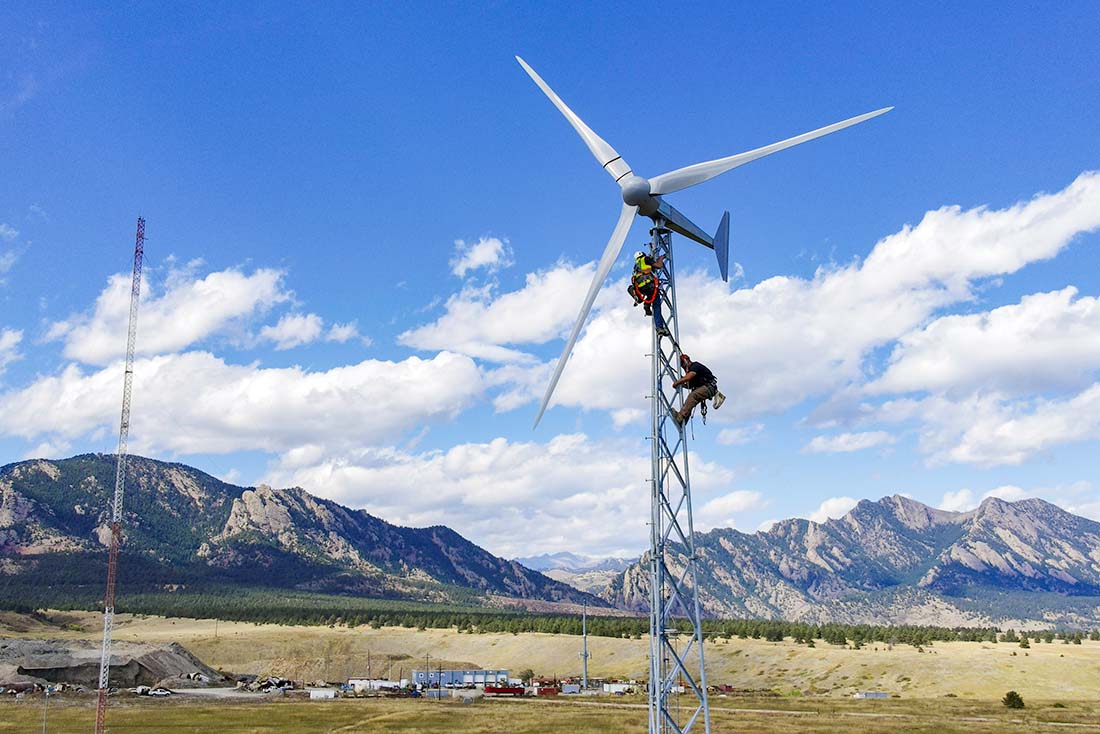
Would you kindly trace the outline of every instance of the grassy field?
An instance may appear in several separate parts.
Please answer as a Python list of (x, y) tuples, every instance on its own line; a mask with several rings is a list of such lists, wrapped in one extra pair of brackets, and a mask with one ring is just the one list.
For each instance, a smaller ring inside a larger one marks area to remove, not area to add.
[[(739, 689), (763, 690), (794, 698), (845, 697), (858, 690), (883, 690), (908, 699), (940, 699), (949, 694), (976, 701), (998, 701), (1007, 690), (1018, 690), (1026, 700), (1071, 701), (1100, 701), (1100, 642), (1085, 641), (1082, 645), (1034, 644), (1027, 651), (1009, 643), (938, 643), (921, 651), (908, 646), (869, 645), (858, 651), (818, 642), (816, 647), (737, 638), (706, 643), (708, 683), (724, 683)], [(369, 651), (372, 675), (405, 675), (430, 657), (430, 666), (532, 669), (539, 675), (562, 676), (579, 673), (579, 637), (543, 634), (460, 634), (456, 631), (397, 628), (292, 627), (220, 622), (203, 620), (118, 616), (116, 639), (152, 642), (179, 642), (214, 667), (237, 673), (278, 674), (302, 680), (337, 680), (366, 675)], [(647, 640), (589, 638), (591, 676), (639, 678), (647, 671)], [(49, 623), (0, 613), (0, 635), (99, 639), (100, 619), (92, 613), (52, 614)]]
[[(181, 699), (166, 701), (113, 701), (108, 713), (108, 731), (174, 734), (218, 732), (228, 734), (329, 734), (355, 732), (482, 734), (537, 734), (557, 730), (601, 734), (641, 734), (646, 731), (646, 711), (640, 698), (621, 701), (481, 701), (469, 704), (401, 699), (354, 699), (325, 702), (293, 701), (186, 703)], [(766, 732), (770, 734), (856, 734), (861, 732), (1026, 733), (1061, 731), (1100, 731), (1100, 704), (1067, 704), (1065, 709), (1031, 703), (1022, 711), (1010, 711), (997, 704), (967, 702), (950, 699), (934, 701), (760, 700), (716, 698), (712, 703), (712, 728), (714, 732)], [(87, 696), (80, 700), (51, 701), (47, 731), (59, 734), (90, 732), (94, 717), (94, 697)], [(16, 701), (0, 701), (0, 734), (42, 731), (42, 701), (40, 696)]]

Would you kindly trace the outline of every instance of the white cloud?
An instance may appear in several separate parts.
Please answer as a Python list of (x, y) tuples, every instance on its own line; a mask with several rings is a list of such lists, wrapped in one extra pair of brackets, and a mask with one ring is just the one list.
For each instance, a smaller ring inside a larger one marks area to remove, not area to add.
[(770, 519), (764, 521), (759, 524), (757, 528), (757, 532), (767, 532), (771, 530), (778, 521), (774, 519)]
[(18, 237), (19, 233), (15, 228), (5, 223), (0, 223), (0, 239), (9, 243), (13, 241)]
[(893, 354), (886, 372), (867, 387), (869, 393), (921, 391), (998, 390), (1014, 393), (1031, 393), (1086, 384), (1090, 375), (1100, 370), (1100, 301), (1092, 297), (1077, 298), (1077, 288), (1068, 287), (1060, 291), (1025, 296), (1019, 303), (976, 314), (946, 316), (935, 320), (922, 329), (903, 336)]
[[(274, 305), (289, 300), (289, 294), (282, 286), (282, 272), (269, 269), (260, 269), (248, 275), (233, 269), (211, 273), (200, 279), (190, 278), (190, 269), (171, 271), (166, 281), (163, 293), (157, 295), (151, 284), (147, 284), (139, 307), (137, 353), (146, 355), (176, 352), (217, 333), (228, 330), (243, 320), (266, 311)], [(51, 324), (46, 335), (47, 340), (65, 339), (64, 356), (88, 364), (103, 365), (125, 354), (131, 287), (131, 274), (117, 274), (110, 277), (107, 286), (97, 299), (92, 313), (75, 315), (66, 320)]]
[(985, 493), (982, 498), (983, 500), (987, 498), (993, 497), (1010, 502), (1014, 502), (1032, 496), (1026, 490), (1014, 485), (1003, 485)]
[(946, 491), (938, 507), (942, 510), (956, 512), (963, 512), (968, 511), (976, 507), (978, 503), (974, 497), (974, 493), (968, 489), (961, 489), (957, 491)]
[(260, 331), (260, 338), (274, 342), (276, 350), (285, 350), (313, 342), (320, 337), (323, 330), (323, 322), (320, 316), (313, 314), (285, 314), (276, 325), (263, 327)]
[(710, 500), (694, 511), (695, 526), (696, 530), (703, 531), (718, 527), (735, 528), (735, 516), (739, 513), (762, 509), (766, 506), (761, 493), (754, 491), (738, 490)]
[[(995, 497), (1004, 501), (1013, 502), (1030, 497), (1037, 496), (1037, 492), (1030, 492), (1014, 485), (1002, 485), (986, 492), (979, 497), (970, 489), (961, 489), (957, 491), (946, 491), (938, 507), (943, 510), (958, 512), (967, 512), (975, 509), (985, 500), (991, 497)], [(1055, 504), (1064, 504), (1059, 502)]]
[(1066, 399), (1013, 400), (1000, 393), (976, 393), (958, 400), (951, 400), (941, 396), (933, 396), (920, 401), (916, 412), (925, 425), (921, 432), (920, 447), (932, 464), (965, 463), (987, 466), (1019, 464), (1037, 454), (1061, 444), (1100, 438), (1100, 382)]
[[(297, 367), (276, 369), (250, 365), (231, 365), (203, 351), (141, 359), (135, 365), (131, 442), (135, 451), (159, 454), (226, 453), (251, 450), (281, 452), (320, 441), (331, 450), (351, 446), (390, 445), (404, 432), (434, 421), (449, 420), (480, 397), (483, 389), (480, 373), (470, 358), (443, 352), (428, 360), (413, 357), (399, 362), (370, 360), (317, 373)], [(113, 429), (117, 420), (123, 368), (120, 362), (90, 373), (73, 364), (54, 375), (40, 377), (27, 387), (0, 394), (0, 434), (34, 440), (70, 440)]]
[(830, 498), (822, 502), (818, 509), (809, 515), (808, 519), (814, 522), (823, 523), (830, 519), (837, 519), (842, 517), (857, 505), (859, 501), (850, 497), (842, 496)]
[(871, 431), (873, 432), (844, 433), (833, 436), (815, 436), (802, 450), (809, 453), (848, 453), (863, 450), (877, 446), (893, 444), (896, 439), (890, 434), (883, 431)]
[(340, 343), (345, 343), (353, 339), (359, 340), (365, 346), (371, 346), (372, 340), (368, 337), (361, 335), (358, 330), (357, 322), (353, 321), (345, 324), (333, 324), (329, 329), (325, 337), (325, 341)]
[(62, 440), (57, 442), (48, 441), (40, 443), (23, 454), (23, 460), (44, 458), (45, 459), (57, 459), (65, 457), (71, 449), (71, 444), (67, 441)]
[(469, 271), (481, 268), (485, 268), (491, 272), (509, 266), (513, 264), (512, 252), (507, 240), (483, 237), (475, 243), (467, 243), (463, 240), (455, 240), (455, 255), (451, 261), (452, 272), (459, 277), (464, 277)]
[(593, 273), (592, 264), (577, 267), (559, 264), (549, 270), (528, 274), (523, 288), (494, 297), (489, 287), (475, 288), (469, 287), (447, 299), (444, 314), (434, 322), (402, 333), (397, 339), (401, 344), (424, 350), (445, 349), (496, 362), (534, 362), (532, 355), (513, 349), (510, 345), (544, 343), (560, 335), (576, 318), (576, 311), (564, 304), (580, 303)]
[[(865, 261), (819, 269), (811, 280), (780, 276), (734, 291), (709, 273), (685, 271), (678, 278), (682, 340), (692, 354), (714, 370), (725, 393), (734, 396), (716, 419), (735, 421), (762, 414), (780, 412), (811, 398), (865, 384), (872, 354), (923, 325), (937, 310), (971, 300), (976, 282), (1012, 273), (1030, 263), (1056, 256), (1076, 235), (1100, 229), (1100, 174), (1084, 173), (1063, 190), (1003, 209), (944, 207), (877, 243)], [(562, 335), (575, 315), (591, 273), (589, 265), (563, 279), (564, 290), (531, 275), (525, 289), (493, 298), (488, 291), (465, 291), (448, 301), (448, 312), (436, 323), (402, 334), (402, 343), (425, 349), (446, 348), (489, 359), (518, 361), (527, 356), (516, 348)], [(639, 386), (647, 384), (649, 339), (645, 319), (624, 294), (625, 279), (606, 285), (555, 394), (554, 404), (612, 411), (635, 406)], [(528, 392), (528, 400), (536, 400), (542, 389)], [(543, 297), (547, 289), (558, 295), (553, 300)]]
[(4, 328), (0, 330), (0, 374), (3, 374), (7, 366), (22, 357), (18, 350), (18, 346), (21, 342), (23, 337), (23, 331), (10, 328)]
[[(353, 507), (360, 507), (389, 521), (414, 526), (445, 524), (495, 553), (506, 557), (581, 547), (585, 553), (621, 555), (639, 552), (648, 543), (649, 493), (648, 487), (649, 457), (634, 440), (593, 439), (583, 434), (559, 435), (545, 442), (513, 442), (501, 437), (484, 443), (461, 444), (444, 451), (410, 453), (392, 448), (354, 449), (334, 453), (316, 444), (283, 454), (263, 480), (274, 486), (295, 485)], [(690, 456), (694, 492), (703, 494), (724, 488), (733, 477), (727, 468)]]
[(745, 444), (757, 439), (763, 433), (764, 425), (761, 423), (754, 423), (741, 426), (722, 429), (718, 434), (715, 440), (719, 445), (740, 445)]
[(1012, 502), (1027, 498), (1038, 497), (1058, 506), (1067, 512), (1095, 520), (1100, 520), (1100, 495), (1091, 481), (1078, 481), (1056, 486), (1026, 489), (1015, 485), (1003, 485), (983, 493), (980, 497), (971, 489), (963, 489), (953, 492), (947, 491), (939, 505), (940, 509), (961, 512), (975, 510), (986, 498), (993, 497)]

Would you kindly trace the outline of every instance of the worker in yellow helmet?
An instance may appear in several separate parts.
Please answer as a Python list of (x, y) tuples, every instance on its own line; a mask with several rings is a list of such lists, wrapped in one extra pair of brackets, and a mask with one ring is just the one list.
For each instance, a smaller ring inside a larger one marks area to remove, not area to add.
[(664, 265), (664, 256), (652, 258), (642, 251), (636, 251), (634, 255), (634, 268), (628, 292), (634, 300), (635, 307), (641, 303), (647, 316), (652, 316), (658, 335), (667, 337), (671, 335), (662, 313), (659, 271)]

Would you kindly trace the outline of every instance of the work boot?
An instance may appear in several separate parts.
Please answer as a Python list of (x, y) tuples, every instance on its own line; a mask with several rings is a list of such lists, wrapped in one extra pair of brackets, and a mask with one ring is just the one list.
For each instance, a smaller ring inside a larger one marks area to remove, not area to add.
[(646, 316), (652, 316), (652, 308), (650, 303), (644, 303), (644, 311)]
[(679, 412), (674, 411), (670, 413), (670, 417), (676, 424), (678, 428), (682, 428), (686, 420), (681, 416)]
[(666, 327), (661, 327), (656, 330), (657, 336), (671, 338), (671, 334), (670, 330)]

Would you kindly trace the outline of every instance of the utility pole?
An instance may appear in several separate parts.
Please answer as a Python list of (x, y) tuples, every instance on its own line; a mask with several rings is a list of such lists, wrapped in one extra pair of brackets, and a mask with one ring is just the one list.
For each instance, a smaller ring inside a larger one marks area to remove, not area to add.
[(107, 583), (104, 608), (104, 625), (95, 727), (95, 734), (105, 734), (105, 714), (109, 685), (110, 653), (112, 637), (119, 548), (121, 537), (121, 527), (131, 403), (131, 395), (136, 338), (137, 316), (139, 301), (144, 251), (145, 220), (139, 217), (137, 221), (125, 366), (123, 397), (118, 446), (115, 489), (111, 517), (111, 533)]
[(590, 657), (587, 646), (587, 635), (586, 618), (587, 604), (583, 601), (582, 614), (582, 651), (581, 655), (583, 663), (582, 680), (582, 690), (588, 690), (588, 660)]

